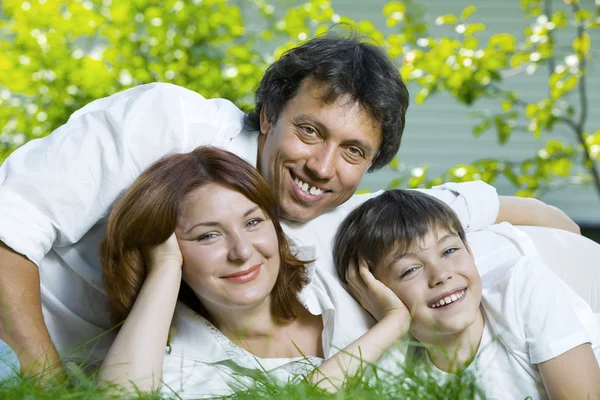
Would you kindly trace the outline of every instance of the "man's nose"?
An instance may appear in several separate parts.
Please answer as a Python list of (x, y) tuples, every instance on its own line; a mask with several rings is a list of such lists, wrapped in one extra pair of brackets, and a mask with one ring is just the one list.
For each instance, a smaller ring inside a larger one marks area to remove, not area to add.
[(324, 144), (320, 146), (315, 146), (306, 164), (307, 169), (311, 172), (314, 177), (321, 180), (328, 180), (334, 177), (335, 173), (336, 153), (336, 146)]
[(252, 246), (247, 238), (242, 234), (236, 234), (234, 235), (230, 235), (229, 241), (229, 245), (228, 258), (233, 261), (247, 261), (252, 254)]

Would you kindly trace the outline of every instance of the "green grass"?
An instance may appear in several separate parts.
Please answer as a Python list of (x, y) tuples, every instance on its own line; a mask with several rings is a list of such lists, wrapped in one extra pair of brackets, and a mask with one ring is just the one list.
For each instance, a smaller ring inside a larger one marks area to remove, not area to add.
[[(374, 366), (367, 366), (358, 375), (348, 379), (346, 384), (336, 394), (326, 393), (307, 381), (300, 379), (295, 383), (279, 385), (267, 376), (255, 378), (251, 387), (247, 387), (233, 395), (223, 398), (232, 400), (277, 399), (295, 400), (314, 399), (406, 399), (416, 400), (461, 399), (485, 398), (477, 387), (473, 375), (464, 374), (442, 384), (433, 377), (417, 374), (409, 368), (405, 368), (400, 372), (393, 373)], [(64, 399), (80, 400), (141, 399), (153, 400), (178, 398), (176, 394), (166, 395), (142, 393), (132, 393), (120, 392), (114, 388), (108, 389), (98, 387), (94, 375), (84, 372), (76, 366), (68, 365), (71, 382), (51, 380), (40, 383), (39, 379), (18, 376), (0, 381), (0, 400), (31, 399), (47, 400)]]

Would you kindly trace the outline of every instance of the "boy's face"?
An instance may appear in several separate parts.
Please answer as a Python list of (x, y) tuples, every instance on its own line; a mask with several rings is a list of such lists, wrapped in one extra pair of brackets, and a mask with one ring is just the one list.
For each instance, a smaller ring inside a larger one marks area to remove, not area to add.
[(395, 250), (390, 251), (375, 268), (375, 277), (391, 289), (405, 304), (411, 313), (412, 319), (411, 334), (422, 343), (434, 344), (443, 341), (445, 337), (462, 332), (472, 326), (480, 312), (479, 306), (481, 301), (482, 286), (480, 277), (469, 249), (457, 235), (441, 230), (434, 230), (405, 254), (400, 254)]

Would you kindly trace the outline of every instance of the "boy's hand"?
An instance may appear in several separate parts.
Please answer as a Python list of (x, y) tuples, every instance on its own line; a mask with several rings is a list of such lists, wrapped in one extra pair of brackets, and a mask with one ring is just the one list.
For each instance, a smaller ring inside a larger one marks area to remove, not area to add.
[(348, 283), (348, 288), (352, 296), (358, 300), (362, 307), (366, 309), (377, 321), (381, 321), (385, 316), (393, 315), (406, 321), (410, 321), (410, 313), (405, 305), (391, 289), (375, 278), (368, 268), (365, 261), (360, 258), (358, 265), (352, 260), (346, 273), (346, 279)]

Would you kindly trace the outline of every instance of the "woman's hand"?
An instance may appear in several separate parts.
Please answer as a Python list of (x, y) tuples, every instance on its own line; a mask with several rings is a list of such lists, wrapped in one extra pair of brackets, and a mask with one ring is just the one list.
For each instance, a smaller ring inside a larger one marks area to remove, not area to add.
[(176, 267), (181, 268), (183, 261), (183, 257), (180, 250), (175, 233), (173, 233), (165, 242), (148, 249), (144, 252), (144, 256), (149, 274), (150, 273), (163, 267), (172, 268)]
[(358, 264), (352, 260), (346, 273), (346, 278), (351, 295), (357, 299), (363, 308), (367, 310), (377, 321), (381, 321), (385, 316), (393, 315), (404, 320), (408, 323), (410, 322), (410, 313), (408, 309), (393, 291), (380, 281), (376, 279), (369, 270), (365, 261), (360, 258)]

